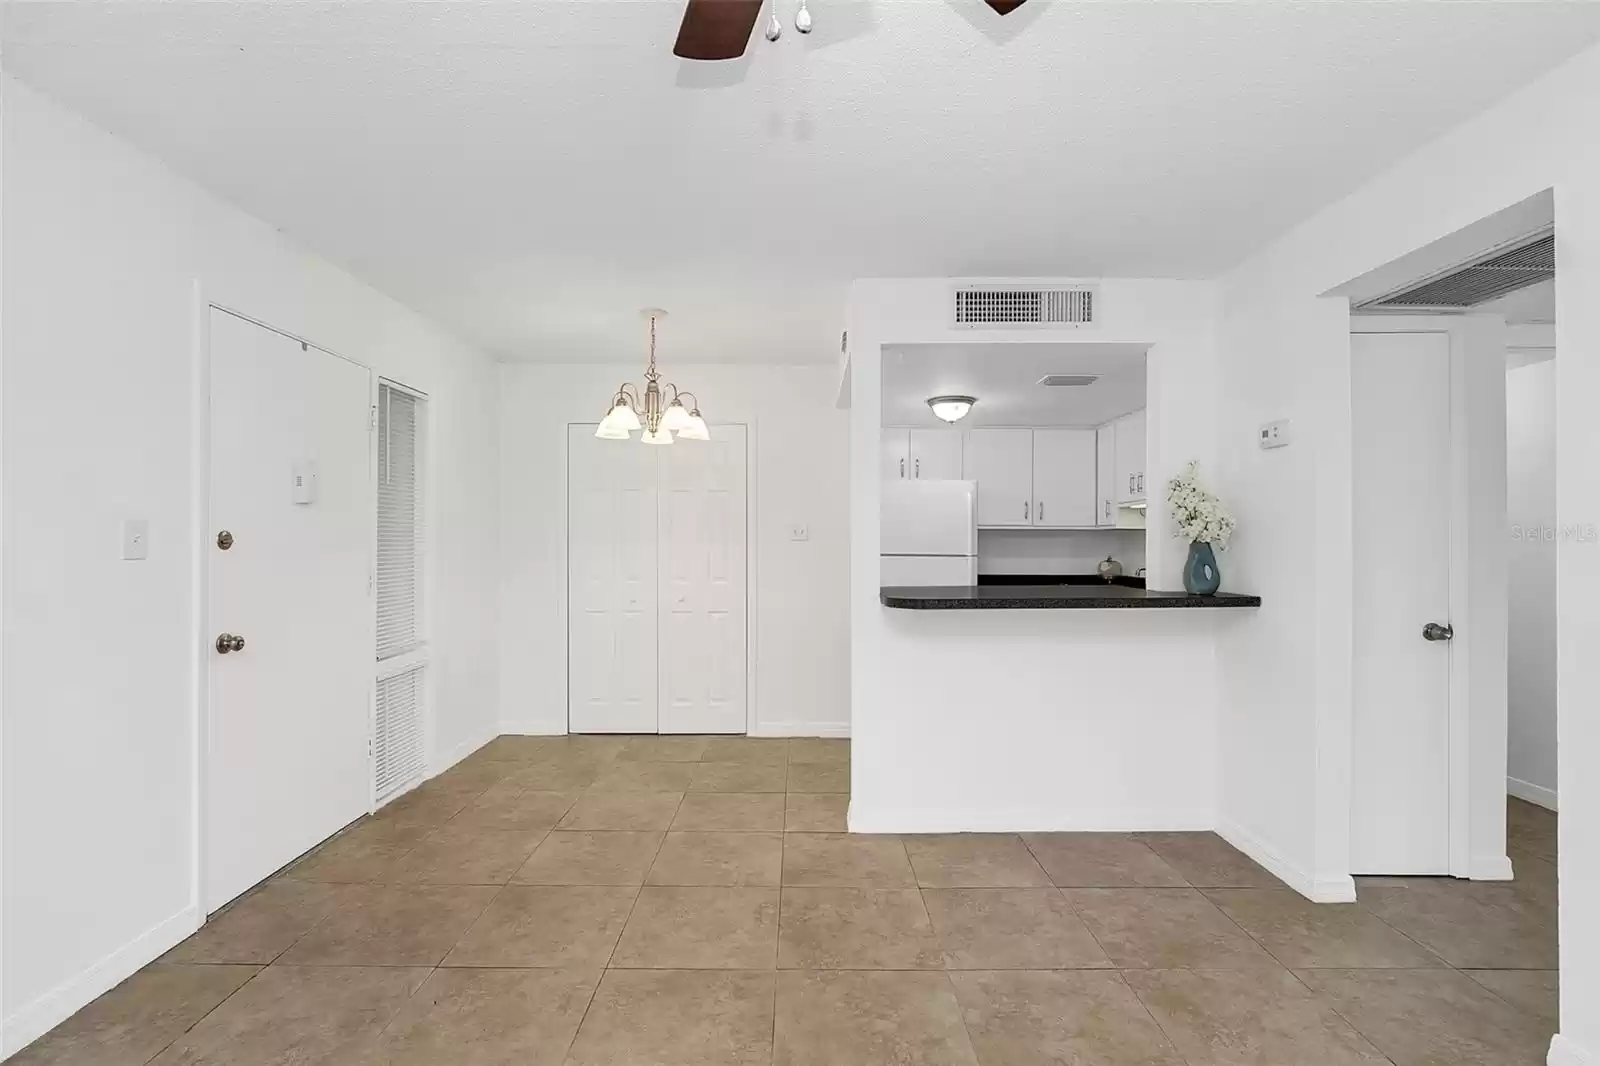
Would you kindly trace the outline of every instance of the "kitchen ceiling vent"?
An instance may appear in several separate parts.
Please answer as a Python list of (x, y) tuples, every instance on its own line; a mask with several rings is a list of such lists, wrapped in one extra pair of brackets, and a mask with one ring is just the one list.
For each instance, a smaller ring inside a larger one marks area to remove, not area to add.
[(967, 328), (1046, 328), (1079, 327), (1092, 324), (1095, 320), (1096, 291), (1090, 287), (1048, 288), (959, 287), (954, 290), (953, 325)]
[(1099, 378), (1095, 375), (1053, 374), (1048, 374), (1038, 380), (1037, 385), (1049, 387), (1081, 387), (1091, 385)]
[(1525, 240), (1416, 283), (1410, 283), (1403, 289), (1360, 304), (1357, 309), (1432, 311), (1464, 311), (1521, 289), (1553, 278), (1555, 270), (1555, 240), (1553, 232), (1545, 232), (1529, 240)]

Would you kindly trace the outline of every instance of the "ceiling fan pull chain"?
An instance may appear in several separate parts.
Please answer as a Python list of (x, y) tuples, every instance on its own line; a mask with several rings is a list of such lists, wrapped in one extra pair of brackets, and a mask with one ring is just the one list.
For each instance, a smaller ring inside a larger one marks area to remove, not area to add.
[(783, 31), (783, 27), (776, 14), (776, 4), (774, 1), (774, 6), (764, 32), (766, 39), (770, 42), (774, 42), (779, 39)]
[(807, 8), (807, 0), (799, 0), (798, 8), (793, 25), (800, 34), (808, 34), (812, 31), (813, 25), (812, 18)]

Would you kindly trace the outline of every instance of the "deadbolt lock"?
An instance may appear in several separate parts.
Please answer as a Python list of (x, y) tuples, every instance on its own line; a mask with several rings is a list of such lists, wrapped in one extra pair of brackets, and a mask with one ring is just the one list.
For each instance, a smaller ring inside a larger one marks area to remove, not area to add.
[(245, 646), (245, 639), (241, 636), (224, 632), (216, 638), (215, 647), (219, 654), (225, 654), (242, 651)]
[(234, 540), (233, 534), (227, 530), (222, 530), (217, 534), (216, 541), (218, 548), (225, 551), (229, 549), (233, 546)]

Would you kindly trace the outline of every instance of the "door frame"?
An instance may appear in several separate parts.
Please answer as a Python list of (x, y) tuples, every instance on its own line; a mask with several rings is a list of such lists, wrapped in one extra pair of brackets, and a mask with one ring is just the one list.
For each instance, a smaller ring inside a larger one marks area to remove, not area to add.
[[(707, 422), (713, 432), (718, 426), (743, 428), (745, 432), (745, 570), (746, 736), (758, 736), (756, 646), (758, 597), (756, 583), (758, 544), (753, 532), (756, 527), (758, 484), (753, 461), (756, 451), (757, 424), (755, 418), (745, 421)], [(576, 427), (596, 428), (598, 421), (570, 421), (565, 423), (561, 440), (562, 484), (560, 499), (563, 527), (561, 543), (563, 581), (559, 613), (563, 634), (566, 668), (562, 674), (562, 687), (565, 733), (571, 735), (570, 704), (571, 638), (570, 629), (571, 551), (570, 506), (571, 484), (571, 455), (569, 447), (572, 429)]]
[[(1499, 394), (1500, 520), (1486, 524), (1480, 504), (1484, 497), (1472, 489), (1479, 473), (1472, 460), (1483, 435), (1494, 428), (1481, 410), (1475, 414), (1474, 376), (1483, 370), (1470, 361), (1483, 356), (1481, 332), (1497, 315), (1351, 315), (1350, 334), (1444, 334), (1449, 347), (1449, 429), (1450, 471), (1448, 620), (1457, 632), (1448, 645), (1448, 796), (1449, 875), (1460, 879), (1509, 880), (1512, 872), (1503, 842), (1503, 794), (1499, 804), (1499, 853), (1486, 853), (1481, 842), (1495, 819), (1474, 799), (1486, 785), (1483, 763), (1498, 751), (1500, 794), (1504, 792), (1506, 715), (1504, 686), (1506, 596), (1474, 595), (1473, 573), (1485, 573), (1504, 575), (1506, 554), (1504, 546), (1504, 356), (1503, 345), (1493, 369), (1503, 382)], [(1356, 787), (1356, 767), (1351, 733), (1350, 787)], [(1347, 510), (1352, 536), (1346, 543), (1353, 543), (1354, 513)], [(1350, 441), (1357, 429), (1351, 415)], [(1500, 678), (1497, 704), (1494, 677)]]
[[(369, 371), (369, 413), (376, 402), (379, 373), (372, 365), (319, 345), (292, 331), (275, 326), (220, 300), (208, 298), (198, 278), (192, 288), (191, 346), (190, 477), (191, 592), (190, 677), (191, 894), (197, 930), (205, 924), (214, 906), (206, 897), (206, 835), (209, 825), (211, 687), (212, 671), (209, 567), (212, 530), (210, 478), (212, 474), (211, 344), (210, 319), (213, 311), (227, 314)], [(367, 672), (368, 770), (369, 805), (372, 788), (372, 742), (376, 713), (376, 673)], [(376, 487), (376, 433), (369, 431), (368, 472)], [(374, 497), (369, 564), (369, 578), (375, 565), (376, 531), (376, 501)], [(425, 707), (424, 737), (431, 736), (432, 700)], [(375, 621), (376, 596), (368, 596)]]

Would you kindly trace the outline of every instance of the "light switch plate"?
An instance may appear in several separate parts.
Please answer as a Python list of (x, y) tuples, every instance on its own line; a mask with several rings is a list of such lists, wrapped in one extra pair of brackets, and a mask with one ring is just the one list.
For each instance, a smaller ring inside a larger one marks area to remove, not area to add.
[(293, 463), (291, 471), (291, 502), (297, 505), (308, 505), (316, 502), (318, 498), (320, 477), (317, 461), (303, 458)]
[(807, 541), (810, 537), (807, 523), (794, 523), (791, 527), (791, 540), (798, 542)]
[(1263, 449), (1271, 449), (1285, 447), (1290, 443), (1289, 421), (1285, 419), (1265, 423), (1259, 428), (1258, 439), (1259, 446)]
[(130, 561), (148, 560), (148, 521), (143, 519), (124, 519), (121, 529), (122, 559)]

